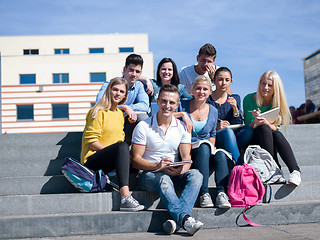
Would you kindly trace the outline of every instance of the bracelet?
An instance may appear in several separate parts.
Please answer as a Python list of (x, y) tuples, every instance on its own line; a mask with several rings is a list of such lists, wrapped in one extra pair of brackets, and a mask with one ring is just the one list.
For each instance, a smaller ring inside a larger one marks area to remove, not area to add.
[(233, 113), (234, 118), (235, 117), (239, 117), (240, 113), (239, 115), (239, 112), (235, 113)]

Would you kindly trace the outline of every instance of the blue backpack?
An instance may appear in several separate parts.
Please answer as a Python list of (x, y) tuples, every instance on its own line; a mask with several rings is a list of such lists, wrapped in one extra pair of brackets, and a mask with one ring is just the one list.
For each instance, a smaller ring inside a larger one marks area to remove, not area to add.
[(81, 192), (103, 192), (107, 184), (109, 184), (115, 188), (119, 190), (119, 186), (113, 183), (109, 180), (108, 176), (104, 174), (102, 170), (94, 171), (90, 170), (72, 157), (66, 157), (62, 166), (61, 170), (64, 176), (68, 179), (70, 183), (74, 186)]

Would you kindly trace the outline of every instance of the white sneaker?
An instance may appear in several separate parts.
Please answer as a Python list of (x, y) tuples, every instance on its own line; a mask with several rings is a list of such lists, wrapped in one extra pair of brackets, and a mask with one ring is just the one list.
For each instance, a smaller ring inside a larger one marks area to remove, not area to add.
[(282, 176), (274, 183), (279, 184), (285, 184), (286, 183), (286, 179)]
[(173, 220), (170, 219), (168, 220), (163, 224), (163, 228), (164, 232), (170, 235), (175, 232), (179, 230), (180, 228), (180, 226), (176, 224), (177, 223)]
[(207, 193), (200, 196), (200, 207), (205, 208), (212, 207), (214, 206), (210, 195), (211, 194)]
[(217, 195), (216, 200), (216, 206), (219, 208), (230, 208), (231, 206), (230, 202), (229, 204), (229, 199), (227, 195), (225, 194), (227, 193), (221, 192)]
[(144, 205), (140, 205), (138, 201), (131, 196), (133, 195), (129, 195), (126, 199), (127, 200), (123, 203), (121, 203), (120, 207), (120, 211), (140, 211), (145, 209), (145, 207)]
[(299, 171), (295, 170), (291, 173), (290, 172), (290, 177), (288, 181), (288, 183), (295, 184), (293, 185), (299, 186), (301, 182), (301, 175)]
[(184, 224), (184, 229), (186, 230), (188, 234), (192, 236), (193, 235), (199, 230), (200, 230), (203, 225), (203, 223), (199, 221), (197, 221), (192, 217), (188, 217)]

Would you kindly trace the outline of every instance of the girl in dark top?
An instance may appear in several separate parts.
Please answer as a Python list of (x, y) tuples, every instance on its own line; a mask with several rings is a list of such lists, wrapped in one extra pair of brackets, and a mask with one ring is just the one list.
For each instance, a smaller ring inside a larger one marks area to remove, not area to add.
[(177, 68), (175, 62), (170, 58), (163, 58), (158, 64), (156, 81), (155, 79), (151, 79), (151, 80), (154, 90), (153, 96), (151, 96), (151, 102), (156, 102), (157, 97), (160, 89), (163, 85), (170, 84), (175, 85), (178, 89), (180, 97), (180, 98), (185, 99), (190, 99), (192, 98), (188, 91), (185, 89), (184, 85), (180, 84), (179, 77), (177, 70)]
[(233, 158), (237, 164), (243, 164), (243, 157), (240, 153), (240, 149), (244, 148), (251, 140), (253, 136), (253, 131), (252, 127), (248, 126), (244, 126), (232, 129), (230, 125), (242, 124), (243, 123), (242, 119), (240, 115), (240, 108), (241, 100), (239, 95), (235, 94), (229, 95), (227, 92), (232, 82), (232, 73), (228, 68), (224, 67), (219, 67), (215, 73), (214, 79), (214, 83), (216, 86), (216, 90), (212, 92), (211, 96), (208, 98), (207, 102), (217, 108), (218, 112), (218, 120), (216, 140), (216, 148), (222, 148), (231, 153)]

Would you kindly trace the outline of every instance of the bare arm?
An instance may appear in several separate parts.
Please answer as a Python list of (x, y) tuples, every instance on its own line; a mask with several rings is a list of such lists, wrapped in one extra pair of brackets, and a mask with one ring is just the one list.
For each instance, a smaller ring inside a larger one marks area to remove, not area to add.
[(169, 163), (165, 161), (161, 161), (160, 163), (154, 163), (144, 159), (142, 157), (145, 151), (145, 146), (132, 143), (131, 156), (131, 163), (134, 168), (141, 170), (148, 171), (152, 171), (156, 170), (161, 167)]
[(209, 138), (209, 140), (212, 144), (214, 146), (214, 150), (216, 148), (215, 145), (216, 139), (214, 138)]
[(194, 125), (193, 124), (190, 118), (186, 112), (173, 112), (173, 116), (176, 118), (182, 118), (184, 121), (186, 125), (188, 132), (191, 132), (192, 130), (195, 131)]
[(147, 94), (152, 96), (154, 92), (154, 89), (152, 84), (149, 78), (146, 77), (141, 75), (139, 79), (141, 82), (145, 82), (147, 86), (146, 93), (147, 91)]

